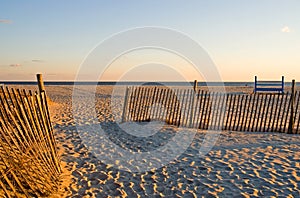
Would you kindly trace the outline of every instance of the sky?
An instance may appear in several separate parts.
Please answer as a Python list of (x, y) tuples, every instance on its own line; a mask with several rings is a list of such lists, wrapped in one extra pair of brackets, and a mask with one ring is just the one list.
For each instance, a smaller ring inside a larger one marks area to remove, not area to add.
[[(255, 74), (260, 79), (280, 80), (283, 75), (288, 82), (292, 79), (300, 80), (300, 0), (253, 0), (249, 1), (235, 0), (192, 0), (188, 1), (170, 0), (147, 0), (141, 1), (135, 0), (114, 0), (108, 1), (94, 0), (67, 0), (61, 1), (55, 0), (33, 1), (35, 0), (19, 1), (0, 1), (0, 81), (14, 81), (35, 80), (35, 73), (43, 73), (45, 81), (70, 81), (75, 80), (81, 66), (93, 49), (104, 40), (119, 32), (134, 28), (148, 26), (168, 28), (181, 32), (197, 42), (204, 49), (215, 64), (223, 81), (253, 81)], [(172, 71), (164, 65), (160, 67), (155, 63), (151, 64), (143, 64), (140, 57), (157, 58), (157, 56), (170, 61), (171, 66), (180, 68), (174, 76), (183, 73), (186, 79), (192, 80), (197, 77), (192, 69), (181, 69), (189, 68), (188, 63), (175, 56), (156, 50), (142, 50), (138, 52), (130, 52), (117, 59), (106, 71), (100, 80), (119, 80), (121, 76), (130, 76), (130, 80), (151, 79), (175, 80), (179, 77), (170, 78)], [(122, 64), (132, 65), (138, 61), (140, 65), (118, 76)], [(85, 80), (91, 80), (87, 71)]]

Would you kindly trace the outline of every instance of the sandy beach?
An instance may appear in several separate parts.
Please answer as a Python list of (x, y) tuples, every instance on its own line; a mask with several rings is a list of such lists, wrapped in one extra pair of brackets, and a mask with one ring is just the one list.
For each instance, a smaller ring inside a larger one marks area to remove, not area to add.
[[(83, 143), (74, 121), (72, 107), (73, 86), (46, 86), (47, 94), (50, 100), (50, 108), (53, 125), (58, 143), (63, 169), (61, 189), (51, 197), (300, 197), (300, 142), (299, 135), (293, 135), (277, 133), (222, 131), (213, 148), (204, 156), (199, 155), (199, 150), (207, 131), (197, 130), (195, 135), (187, 149), (168, 163), (158, 168), (145, 171), (129, 172), (125, 170), (124, 163), (135, 164), (131, 162), (117, 162), (112, 164), (103, 163), (109, 158), (115, 160), (116, 151), (111, 148), (102, 148), (96, 157)], [(111, 115), (111, 111), (108, 107), (111, 103), (110, 96), (113, 90), (112, 86), (97, 87), (96, 107), (98, 114), (98, 119), (112, 141), (117, 143), (121, 148), (125, 148), (133, 152), (147, 152), (159, 147), (180, 130), (176, 127), (165, 125), (159, 129), (158, 139), (154, 139), (150, 137), (134, 139), (121, 133), (119, 128), (112, 124), (115, 119), (121, 119)], [(245, 87), (243, 88), (228, 88), (232, 91), (252, 92), (252, 88)], [(123, 99), (119, 98), (119, 105), (114, 109), (119, 109), (119, 116), (121, 116)], [(87, 119), (84, 124), (88, 126), (94, 124), (92, 120)], [(90, 136), (92, 140), (102, 140), (100, 136)], [(152, 128), (159, 128), (160, 123), (153, 123)], [(90, 117), (83, 110), (81, 116)], [(125, 123), (128, 128), (135, 123)], [(82, 108), (86, 105), (82, 97)], [(181, 129), (188, 133), (189, 129)], [(149, 130), (146, 125), (143, 130)], [(163, 159), (157, 159), (158, 163)]]
[(0, 8), (0, 28), (1, 32), (0, 59), (0, 197), (101, 198), (142, 198), (146, 197), (191, 198), (195, 197), (206, 198), (300, 198), (300, 10), (300, 0), (286, 1), (223, 1), (81, 1), (2, 1)]

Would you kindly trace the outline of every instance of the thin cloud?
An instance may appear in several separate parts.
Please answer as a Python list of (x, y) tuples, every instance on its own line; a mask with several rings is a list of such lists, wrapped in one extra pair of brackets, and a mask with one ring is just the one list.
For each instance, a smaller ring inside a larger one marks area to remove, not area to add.
[(4, 64), (0, 65), (0, 67), (22, 67), (20, 66), (28, 65), (28, 63), (43, 63), (46, 61), (39, 59), (31, 59), (33, 60), (24, 61), (20, 63)]
[(57, 76), (59, 74), (54, 73), (51, 73), (47, 74), (44, 75), (48, 76)]
[(11, 64), (4, 64), (0, 65), (0, 67), (19, 67), (23, 65), (19, 63), (13, 63)]
[(47, 61), (40, 59), (32, 59), (30, 60), (23, 61), (24, 64), (33, 63), (43, 63)]
[(10, 20), (4, 19), (0, 19), (0, 23), (7, 24), (11, 24), (13, 22)]
[(23, 65), (19, 64), (11, 64), (8, 66), (13, 67), (19, 67)]
[(283, 29), (282, 27), (281, 32), (286, 33), (290, 33), (291, 31), (289, 27), (287, 26), (283, 27)]
[(31, 61), (37, 63), (42, 63), (46, 61), (43, 60), (37, 59), (35, 59), (33, 60)]

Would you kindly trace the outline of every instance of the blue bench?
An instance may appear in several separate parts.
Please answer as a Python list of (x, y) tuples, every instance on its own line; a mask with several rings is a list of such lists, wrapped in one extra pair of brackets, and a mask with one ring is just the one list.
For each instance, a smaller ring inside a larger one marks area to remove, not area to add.
[(282, 76), (282, 80), (280, 81), (259, 81), (257, 80), (257, 76), (255, 76), (254, 91), (254, 93), (261, 92), (271, 92), (284, 93), (284, 76)]

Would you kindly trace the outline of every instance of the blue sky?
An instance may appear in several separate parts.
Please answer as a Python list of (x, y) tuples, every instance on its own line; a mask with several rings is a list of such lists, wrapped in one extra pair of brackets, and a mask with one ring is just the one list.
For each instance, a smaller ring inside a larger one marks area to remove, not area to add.
[(285, 75), (287, 80), (300, 79), (300, 11), (300, 0), (260, 0), (244, 1), (240, 0), (186, 1), (171, 0), (135, 1), (94, 1), (72, 0), (57, 1), (53, 0), (37, 1), (1, 1), (0, 11), (0, 80), (34, 80), (36, 73), (43, 72), (45, 80), (74, 80), (78, 69), (90, 50), (104, 39), (118, 32), (135, 27), (152, 26), (160, 26), (174, 29), (184, 33), (199, 43), (209, 54), (217, 66), (224, 81), (252, 81), (255, 75), (267, 79), (280, 79), (281, 75)]

